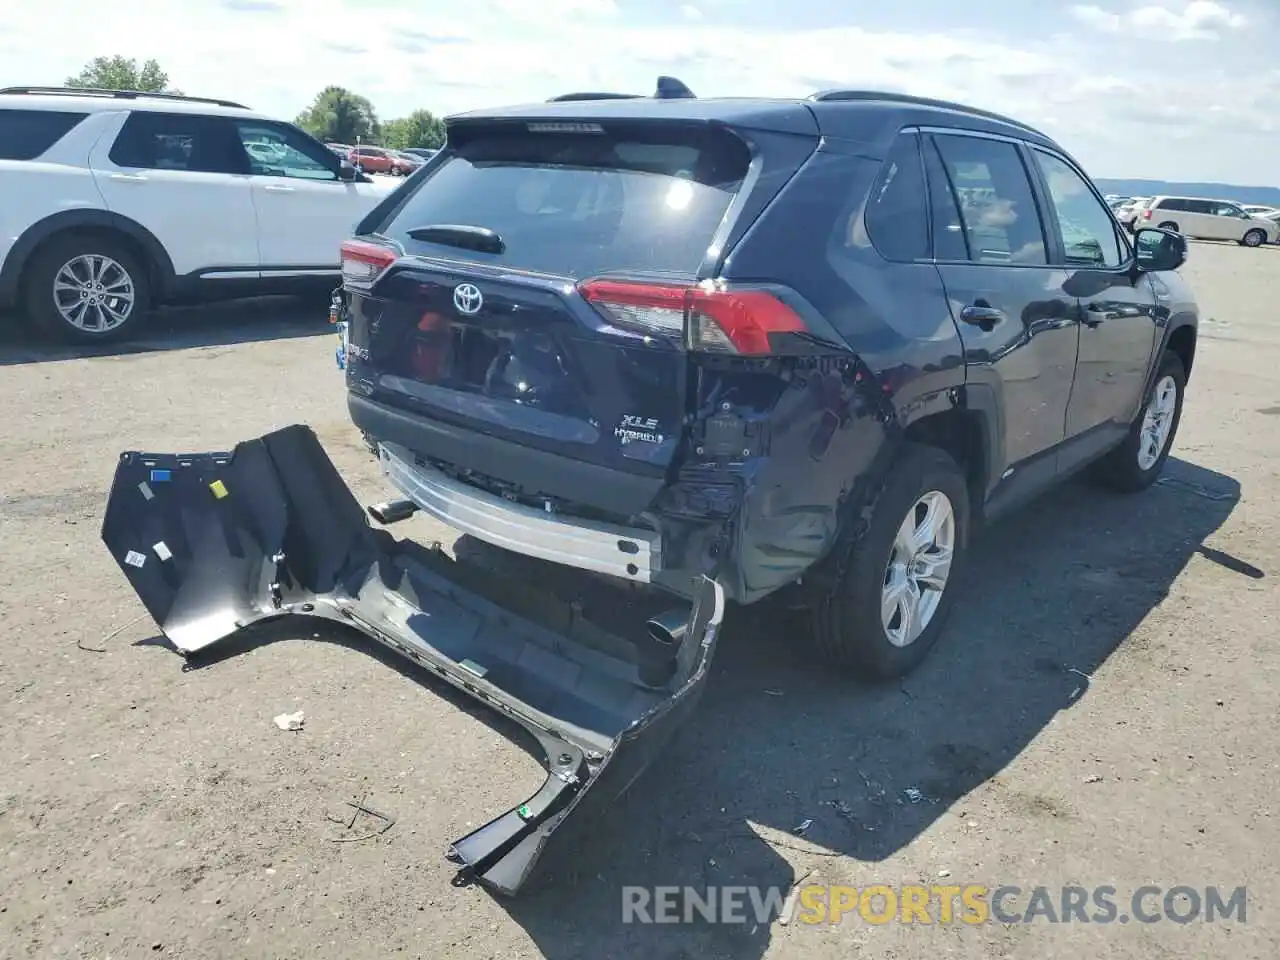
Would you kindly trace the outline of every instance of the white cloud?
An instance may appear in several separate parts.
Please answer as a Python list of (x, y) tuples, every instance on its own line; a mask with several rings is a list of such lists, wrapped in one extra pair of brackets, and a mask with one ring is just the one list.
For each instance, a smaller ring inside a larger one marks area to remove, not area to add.
[(683, 17), (688, 20), (698, 20), (702, 19), (702, 14), (701, 10), (694, 6), (686, 4), (680, 7), (680, 11)]
[[(782, 22), (753, 28), (688, 19), (674, 12), (668, 24), (639, 26), (627, 21), (627, 6), (608, 0), (434, 0), (428, 17), (413, 0), (130, 0), (129, 18), (102, 18), (89, 0), (47, 0), (41, 5), (9, 3), (0, 35), (0, 84), (59, 83), (97, 54), (158, 58), (175, 85), (188, 93), (236, 99), (274, 116), (293, 118), (325, 84), (340, 83), (368, 96), (385, 119), (422, 106), (443, 114), (506, 103), (535, 101), (576, 89), (650, 92), (658, 74), (679, 76), (700, 96), (804, 96), (822, 87), (845, 86), (896, 90), (961, 100), (1044, 126), (1098, 175), (1212, 177), (1265, 182), (1271, 179), (1280, 77), (1271, 63), (1280, 39), (1255, 27), (1225, 35), (1220, 44), (1180, 47), (1176, 68), (1165, 68), (1157, 52), (1135, 57), (1130, 29), (1143, 29), (1154, 0), (1113, 13), (1090, 6), (1073, 33), (1011, 37), (977, 23), (967, 34), (838, 26), (796, 30)], [(1220, 4), (1203, 1), (1178, 6), (1178, 30), (1227, 30), (1238, 17)], [(1175, 104), (1184, 118), (1174, 125), (1159, 110)], [(1259, 46), (1256, 63), (1240, 54), (1251, 41)]]
[(1177, 41), (1204, 39), (1218, 39), (1225, 31), (1238, 30), (1246, 25), (1245, 17), (1212, 0), (1194, 0), (1174, 7), (1155, 5), (1145, 5), (1121, 12), (1105, 9), (1096, 5), (1077, 5), (1071, 8), (1072, 15), (1086, 26), (1111, 33), (1122, 33), (1146, 39)]

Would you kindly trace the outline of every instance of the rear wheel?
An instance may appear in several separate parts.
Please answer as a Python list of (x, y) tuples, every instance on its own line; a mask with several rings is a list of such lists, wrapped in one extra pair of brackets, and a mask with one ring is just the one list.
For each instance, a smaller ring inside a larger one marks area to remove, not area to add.
[(951, 457), (937, 448), (910, 443), (889, 475), (865, 533), (851, 551), (839, 551), (827, 563), (845, 560), (843, 572), (835, 583), (835, 595), (817, 604), (813, 614), (813, 640), (824, 659), (839, 667), (852, 667), (875, 680), (905, 676), (925, 658), (942, 631), (955, 593), (951, 585), (965, 555), (969, 524), (968, 491), (963, 473)]
[(1240, 242), (1243, 245), (1249, 247), (1257, 247), (1263, 245), (1266, 241), (1266, 233), (1261, 229), (1255, 228), (1247, 231)]
[(149, 307), (150, 289), (146, 268), (127, 246), (109, 236), (73, 234), (53, 240), (34, 255), (24, 272), (26, 314), (41, 334), (70, 342), (87, 344), (117, 341), (136, 332)]
[(1165, 221), (1158, 224), (1158, 229), (1166, 230), (1170, 230), (1174, 232), (1180, 232), (1178, 223), (1171, 221)]
[(1148, 396), (1125, 441), (1100, 461), (1094, 472), (1096, 478), (1106, 486), (1122, 492), (1136, 492), (1146, 489), (1158, 478), (1169, 455), (1180, 420), (1186, 380), (1182, 361), (1173, 351), (1166, 351)]

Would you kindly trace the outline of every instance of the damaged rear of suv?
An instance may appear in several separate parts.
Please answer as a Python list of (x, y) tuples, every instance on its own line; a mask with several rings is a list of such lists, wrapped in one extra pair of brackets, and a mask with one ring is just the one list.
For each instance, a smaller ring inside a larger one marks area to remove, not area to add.
[(191, 655), (251, 623), (288, 614), (318, 615), (350, 624), (527, 727), (547, 753), (548, 783), (536, 796), (452, 846), (465, 875), (512, 893), (584, 797), (605, 804), (628, 786), (698, 701), (727, 603), (786, 602), (828, 660), (875, 677), (897, 677), (919, 664), (941, 632), (972, 522), (1002, 513), (1086, 465), (1119, 490), (1149, 486), (1168, 456), (1195, 350), (1196, 305), (1176, 275), (1186, 244), (1173, 233), (1140, 230), (1132, 245), (1084, 174), (1054, 142), (1019, 122), (965, 107), (898, 95), (835, 91), (800, 100), (700, 100), (671, 80), (652, 99), (594, 94), (450, 118), (447, 146), (366, 217), (342, 251), (343, 360), (350, 412), (402, 499), (368, 509), (384, 525), (422, 511), (503, 553), (589, 574), (621, 589), (666, 598), (651, 619), (607, 630), (573, 599), (371, 528), (309, 430), (295, 426), (218, 455), (125, 454), (118, 469), (103, 535), (145, 603), (179, 649)]

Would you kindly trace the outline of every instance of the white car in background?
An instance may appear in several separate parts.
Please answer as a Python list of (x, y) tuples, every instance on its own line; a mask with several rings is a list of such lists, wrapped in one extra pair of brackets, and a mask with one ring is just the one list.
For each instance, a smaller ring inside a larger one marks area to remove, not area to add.
[(1275, 216), (1280, 214), (1280, 208), (1266, 205), (1242, 205), (1242, 209), (1251, 216), (1271, 219)]
[(19, 306), (43, 333), (78, 342), (104, 342), (132, 334), (152, 305), (264, 293), (330, 291), (340, 282), (339, 248), (360, 220), (395, 189), (395, 181), (374, 182), (297, 127), (226, 101), (128, 92), (24, 87), (0, 89), (0, 308)]
[(1188, 237), (1218, 240), (1232, 240), (1244, 246), (1254, 247), (1276, 242), (1280, 229), (1275, 221), (1248, 215), (1239, 204), (1229, 201), (1204, 198), (1161, 196), (1153, 199), (1137, 211), (1134, 227), (1153, 227), (1172, 230)]

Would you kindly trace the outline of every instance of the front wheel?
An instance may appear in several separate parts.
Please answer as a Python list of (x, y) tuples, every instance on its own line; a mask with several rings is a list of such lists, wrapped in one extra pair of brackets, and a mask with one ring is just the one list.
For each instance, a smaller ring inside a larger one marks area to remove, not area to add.
[(969, 525), (968, 490), (964, 475), (951, 456), (936, 448), (909, 443), (888, 477), (863, 537), (850, 551), (838, 550), (827, 562), (845, 561), (843, 573), (835, 583), (835, 595), (817, 603), (813, 613), (813, 639), (822, 657), (837, 667), (852, 667), (873, 679), (892, 679), (909, 673), (924, 659), (942, 632), (955, 592), (952, 584), (965, 556)]
[(1266, 233), (1260, 229), (1255, 228), (1247, 231), (1240, 242), (1247, 247), (1256, 247), (1260, 246), (1266, 242)]
[(1141, 411), (1131, 426), (1128, 438), (1098, 463), (1094, 474), (1103, 484), (1121, 492), (1136, 492), (1148, 488), (1159, 476), (1169, 455), (1180, 422), (1186, 379), (1181, 359), (1171, 351), (1166, 351)]

